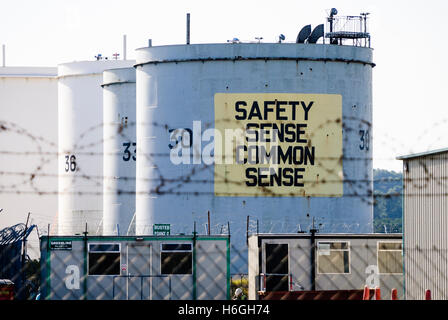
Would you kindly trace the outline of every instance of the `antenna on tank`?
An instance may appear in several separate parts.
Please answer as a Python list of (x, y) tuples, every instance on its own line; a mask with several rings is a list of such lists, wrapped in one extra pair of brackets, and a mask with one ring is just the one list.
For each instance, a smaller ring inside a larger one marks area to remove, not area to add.
[(367, 33), (367, 16), (371, 13), (367, 12), (362, 12), (364, 13), (360, 13), (360, 16), (362, 16), (364, 21), (364, 32)]
[[(367, 34), (367, 16), (371, 13), (367, 12), (364, 12), (360, 13), (360, 15), (363, 19), (364, 24), (363, 25), (364, 29), (364, 33)], [(368, 37), (368, 42), (369, 48), (371, 44), (370, 41), (370, 37)]]

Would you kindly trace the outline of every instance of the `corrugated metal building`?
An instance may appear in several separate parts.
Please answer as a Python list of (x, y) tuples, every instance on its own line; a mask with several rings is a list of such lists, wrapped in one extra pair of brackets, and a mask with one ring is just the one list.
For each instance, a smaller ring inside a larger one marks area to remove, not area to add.
[(448, 187), (447, 183), (448, 167), (448, 148), (428, 152), (403, 156), (396, 158), (403, 161), (403, 219), (405, 286), (405, 293), (406, 299), (424, 299), (426, 288), (431, 290), (433, 299), (448, 299), (448, 277), (447, 273), (448, 267), (447, 251), (448, 245), (448, 218), (446, 214), (448, 209)]

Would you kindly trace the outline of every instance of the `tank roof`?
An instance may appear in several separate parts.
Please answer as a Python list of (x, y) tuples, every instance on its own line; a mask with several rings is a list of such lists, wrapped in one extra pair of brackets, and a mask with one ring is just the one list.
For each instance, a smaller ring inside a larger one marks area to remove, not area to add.
[(125, 68), (118, 68), (105, 70), (103, 73), (103, 85), (101, 86), (113, 85), (111, 84), (130, 83), (135, 83), (136, 81), (136, 77), (135, 68), (133, 67), (129, 67)]
[(58, 65), (58, 77), (94, 74), (102, 74), (102, 72), (109, 69), (120, 68), (132, 67), (135, 62), (134, 60), (95, 60), (93, 61), (79, 61), (64, 63)]
[(367, 64), (373, 66), (372, 57), (372, 53), (373, 49), (367, 47), (345, 46), (325, 44), (276, 43), (220, 43), (218, 44), (167, 45), (165, 46), (154, 46), (136, 49), (137, 57), (136, 66), (148, 64), (175, 62), (213, 61), (234, 60), (309, 60), (326, 62), (330, 61), (351, 63), (350, 62)]
[(57, 67), (37, 67), (19, 66), (17, 67), (0, 67), (0, 77), (23, 78), (51, 78), (57, 76)]

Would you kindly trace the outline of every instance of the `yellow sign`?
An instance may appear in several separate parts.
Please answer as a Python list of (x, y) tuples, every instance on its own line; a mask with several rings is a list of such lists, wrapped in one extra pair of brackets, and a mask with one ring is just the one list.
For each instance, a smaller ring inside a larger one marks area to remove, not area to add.
[(253, 93), (216, 93), (215, 98), (215, 131), (222, 136), (220, 144), (215, 134), (215, 153), (214, 192), (216, 196), (220, 196), (325, 197), (339, 197), (343, 194), (342, 151), (342, 96), (334, 94)]

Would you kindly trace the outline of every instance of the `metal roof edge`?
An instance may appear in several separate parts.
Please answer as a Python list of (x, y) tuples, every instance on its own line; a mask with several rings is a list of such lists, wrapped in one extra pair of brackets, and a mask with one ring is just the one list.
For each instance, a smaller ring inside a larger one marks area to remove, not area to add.
[[(325, 237), (325, 238), (329, 237), (342, 238), (346, 237), (363, 238), (374, 238), (379, 237), (377, 238), (388, 237), (401, 237), (404, 235), (401, 233), (316, 233), (314, 237)], [(257, 234), (252, 234), (248, 237), (257, 236), (268, 238), (273, 237), (287, 237), (292, 238), (309, 237), (312, 235), (309, 233), (261, 233)]]
[(438, 149), (429, 151), (411, 154), (407, 155), (397, 156), (396, 159), (399, 160), (404, 160), (408, 159), (421, 157), (438, 154), (448, 152), (448, 147), (446, 148)]

